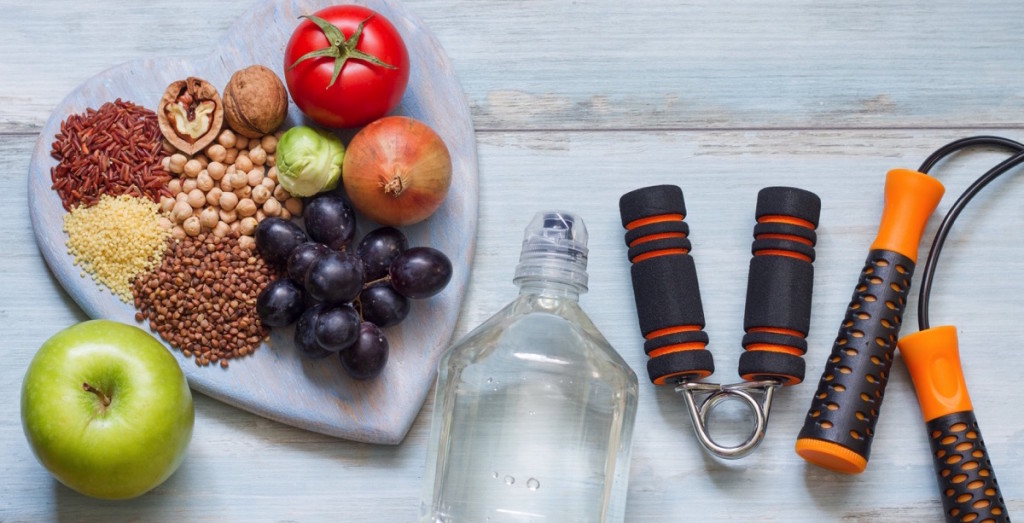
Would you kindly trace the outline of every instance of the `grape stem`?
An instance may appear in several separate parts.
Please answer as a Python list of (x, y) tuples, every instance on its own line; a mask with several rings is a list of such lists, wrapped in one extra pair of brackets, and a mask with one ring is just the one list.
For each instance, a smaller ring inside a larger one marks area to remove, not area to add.
[(357, 296), (353, 303), (357, 310), (359, 317), (360, 322), (364, 322), (363, 313), (363, 309), (361, 301), (361, 296)]
[(378, 283), (385, 282), (390, 282), (391, 280), (390, 275), (384, 277), (364, 283), (363, 290), (367, 289), (372, 286)]

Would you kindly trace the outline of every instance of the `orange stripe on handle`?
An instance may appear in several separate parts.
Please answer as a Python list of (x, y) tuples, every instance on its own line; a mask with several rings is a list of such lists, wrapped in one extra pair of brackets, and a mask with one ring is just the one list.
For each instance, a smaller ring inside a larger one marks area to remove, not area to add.
[(770, 255), (775, 256), (783, 256), (801, 260), (811, 263), (812, 261), (810, 257), (803, 254), (792, 251), (781, 250), (777, 249), (765, 249), (753, 252), (754, 256)]
[(752, 351), (762, 351), (780, 353), (790, 354), (795, 356), (802, 357), (803, 353), (798, 349), (784, 345), (760, 343), (754, 343), (745, 347), (745, 350)]
[(813, 230), (816, 228), (813, 223), (796, 217), (781, 215), (765, 215), (756, 220), (759, 223), (781, 223), (794, 225), (804, 227)]
[(794, 336), (804, 338), (805, 334), (796, 330), (777, 327), (752, 327), (754, 328), (747, 329), (746, 332), (760, 332)]
[(672, 221), (683, 221), (685, 217), (683, 214), (662, 214), (638, 219), (631, 222), (626, 225), (626, 230), (631, 230), (642, 226), (651, 224)]
[(799, 236), (784, 234), (772, 234), (764, 234), (756, 235), (754, 238), (758, 240), (763, 239), (773, 239), (793, 241), (807, 245), (812, 247), (815, 245), (811, 241), (805, 238)]
[(684, 326), (676, 326), (659, 329), (646, 334), (645, 339), (651, 339), (667, 335), (680, 333), (698, 331), (702, 329), (699, 325), (688, 325)]
[(649, 358), (654, 358), (666, 354), (694, 350), (703, 350), (706, 345), (701, 342), (689, 342), (678, 344), (668, 345), (651, 351), (648, 355)]
[(708, 377), (712, 373), (702, 370), (700, 371), (684, 371), (663, 376), (653, 381), (654, 385), (663, 385), (669, 382), (668, 381), (681, 376), (691, 376), (695, 375), (697, 380), (699, 380)]
[(638, 238), (630, 243), (627, 247), (633, 247), (648, 242), (663, 239), (671, 239), (673, 238), (686, 239), (686, 233), (674, 232), (666, 232), (662, 233), (652, 234)]
[(637, 263), (642, 261), (660, 256), (671, 255), (685, 255), (689, 252), (688, 249), (662, 249), (641, 254), (635, 257), (630, 261), (633, 263)]

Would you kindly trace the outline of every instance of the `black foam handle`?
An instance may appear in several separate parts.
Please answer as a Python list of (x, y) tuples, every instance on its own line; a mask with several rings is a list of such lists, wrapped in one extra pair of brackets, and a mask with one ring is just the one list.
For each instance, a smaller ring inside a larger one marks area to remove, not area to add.
[(685, 203), (683, 193), (680, 187), (673, 185), (658, 185), (637, 189), (623, 195), (619, 200), (620, 215), (623, 227), (630, 229), (636, 228), (630, 225), (637, 221), (655, 216), (668, 215), (680, 215), (679, 222), (686, 216)]
[(743, 342), (746, 351), (739, 360), (739, 375), (746, 380), (775, 379), (786, 385), (801, 383), (804, 377), (805, 365), (802, 356), (806, 351), (806, 336), (809, 329), (813, 283), (814, 247), (821, 200), (813, 193), (792, 187), (769, 187), (759, 191), (756, 212), (757, 224), (754, 229), (754, 241), (751, 248), (753, 256), (749, 265), (744, 323), (745, 336)]
[(695, 265), (692, 257), (688, 255), (667, 255), (655, 257), (634, 263), (631, 272), (635, 300), (641, 333), (646, 339), (654, 332), (681, 326), (696, 326), (702, 329), (705, 324)]
[(629, 248), (628, 257), (632, 263), (631, 275), (640, 330), (646, 340), (644, 347), (648, 357), (648, 373), (652, 383), (661, 384), (705, 377), (714, 371), (712, 356), (705, 348), (708, 340), (703, 330), (705, 323), (694, 261), (690, 254), (689, 227), (684, 223), (685, 205), (681, 189), (671, 184), (638, 189), (624, 195), (619, 202), (623, 226), (627, 229), (625, 240)]
[(797, 188), (780, 186), (765, 188), (759, 191), (755, 216), (758, 221), (767, 216), (789, 216), (807, 222), (813, 230), (818, 226), (821, 204), (820, 198), (812, 192)]
[(818, 440), (840, 446), (860, 456), (866, 465), (891, 366), (915, 263), (909, 258), (897, 252), (879, 249), (870, 251), (828, 360), (798, 439)]
[(927, 428), (946, 521), (951, 522), (1009, 522), (1009, 516), (973, 411), (965, 411), (946, 415), (927, 422)]
[(813, 266), (807, 261), (784, 256), (757, 256), (750, 259), (744, 320), (744, 330), (749, 332), (752, 328), (772, 328), (793, 331), (803, 336), (808, 334), (810, 321), (811, 303), (813, 288)]

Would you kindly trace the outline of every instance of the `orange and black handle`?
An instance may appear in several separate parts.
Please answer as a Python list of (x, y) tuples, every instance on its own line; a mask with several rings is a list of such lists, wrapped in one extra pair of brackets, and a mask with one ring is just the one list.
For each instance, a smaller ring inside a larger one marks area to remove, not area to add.
[(869, 458), (872, 439), (879, 414), (917, 258), (918, 247), (927, 221), (944, 193), (944, 187), (935, 179), (919, 172), (896, 168), (887, 174), (885, 185), (885, 200), (880, 226), (867, 258), (796, 444), (796, 452), (809, 462), (838, 472), (858, 473), (863, 471)]
[(784, 385), (793, 385), (803, 381), (805, 370), (804, 355), (807, 349), (806, 337), (809, 329), (813, 283), (813, 262), (815, 255), (816, 233), (821, 205), (820, 199), (813, 192), (791, 187), (766, 187), (758, 193), (752, 252), (749, 268), (744, 323), (745, 336), (742, 341), (745, 351), (739, 359), (739, 375), (746, 381), (775, 380)]
[(686, 213), (682, 189), (673, 185), (658, 185), (635, 190), (621, 196), (619, 204), (631, 268), (632, 282), (641, 332), (645, 339), (644, 349), (649, 358), (647, 365), (649, 377), (655, 385), (703, 379), (714, 372), (713, 356), (706, 349), (709, 338), (703, 330), (705, 323), (694, 261), (690, 254), (689, 227), (684, 221)]
[(923, 330), (905, 337), (899, 341), (898, 346), (912, 378), (926, 425), (945, 516), (947, 522), (1002, 522), (1010, 520), (975, 416), (962, 370), (955, 327), (943, 326)]

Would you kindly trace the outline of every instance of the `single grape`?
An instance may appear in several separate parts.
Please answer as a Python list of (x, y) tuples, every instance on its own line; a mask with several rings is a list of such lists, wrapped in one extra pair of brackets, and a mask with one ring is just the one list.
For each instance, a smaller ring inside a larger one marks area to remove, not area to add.
[(306, 242), (293, 249), (287, 261), (287, 272), (290, 278), (302, 285), (304, 285), (306, 273), (311, 265), (318, 259), (329, 252), (329, 248), (323, 244), (312, 242)]
[(362, 262), (353, 254), (334, 251), (330, 251), (312, 263), (306, 274), (305, 283), (306, 290), (314, 300), (327, 304), (334, 304), (351, 302), (358, 296), (364, 282)]
[(382, 371), (388, 359), (389, 346), (386, 338), (377, 326), (372, 323), (364, 321), (360, 324), (358, 338), (352, 346), (340, 353), (341, 364), (350, 377), (359, 380), (364, 380), (377, 377)]
[(410, 309), (409, 301), (405, 297), (398, 293), (387, 283), (379, 283), (362, 290), (359, 298), (364, 319), (382, 328), (390, 327), (399, 324), (407, 315)]
[(294, 323), (302, 314), (304, 310), (305, 293), (301, 287), (291, 279), (281, 278), (270, 283), (261, 291), (257, 298), (256, 307), (258, 315), (262, 323), (269, 327), (283, 327)]
[(346, 199), (335, 194), (325, 194), (318, 196), (307, 202), (303, 211), (303, 219), (310, 237), (317, 242), (322, 243), (335, 250), (343, 250), (353, 239), (356, 229), (356, 216), (352, 206)]
[(363, 261), (365, 268), (367, 281), (377, 280), (386, 276), (390, 265), (397, 256), (408, 248), (408, 242), (406, 236), (400, 231), (393, 227), (380, 227), (366, 234), (357, 246), (356, 253)]
[(359, 326), (360, 322), (359, 315), (352, 306), (346, 304), (325, 309), (318, 316), (315, 327), (315, 335), (318, 346), (330, 352), (337, 352), (350, 348), (360, 334)]
[(321, 359), (333, 354), (319, 346), (316, 340), (315, 327), (318, 318), (320, 314), (324, 309), (324, 305), (314, 305), (306, 310), (299, 319), (296, 326), (294, 336), (294, 342), (297, 349), (306, 357), (312, 359)]
[(413, 247), (402, 252), (392, 263), (388, 269), (392, 287), (400, 294), (408, 298), (417, 299), (427, 298), (436, 294), (445, 288), (452, 276), (452, 264), (446, 255), (439, 250), (428, 247)]
[(268, 217), (258, 224), (255, 235), (255, 241), (258, 252), (270, 264), (278, 266), (284, 266), (293, 249), (308, 240), (305, 232), (295, 223), (276, 217)]

